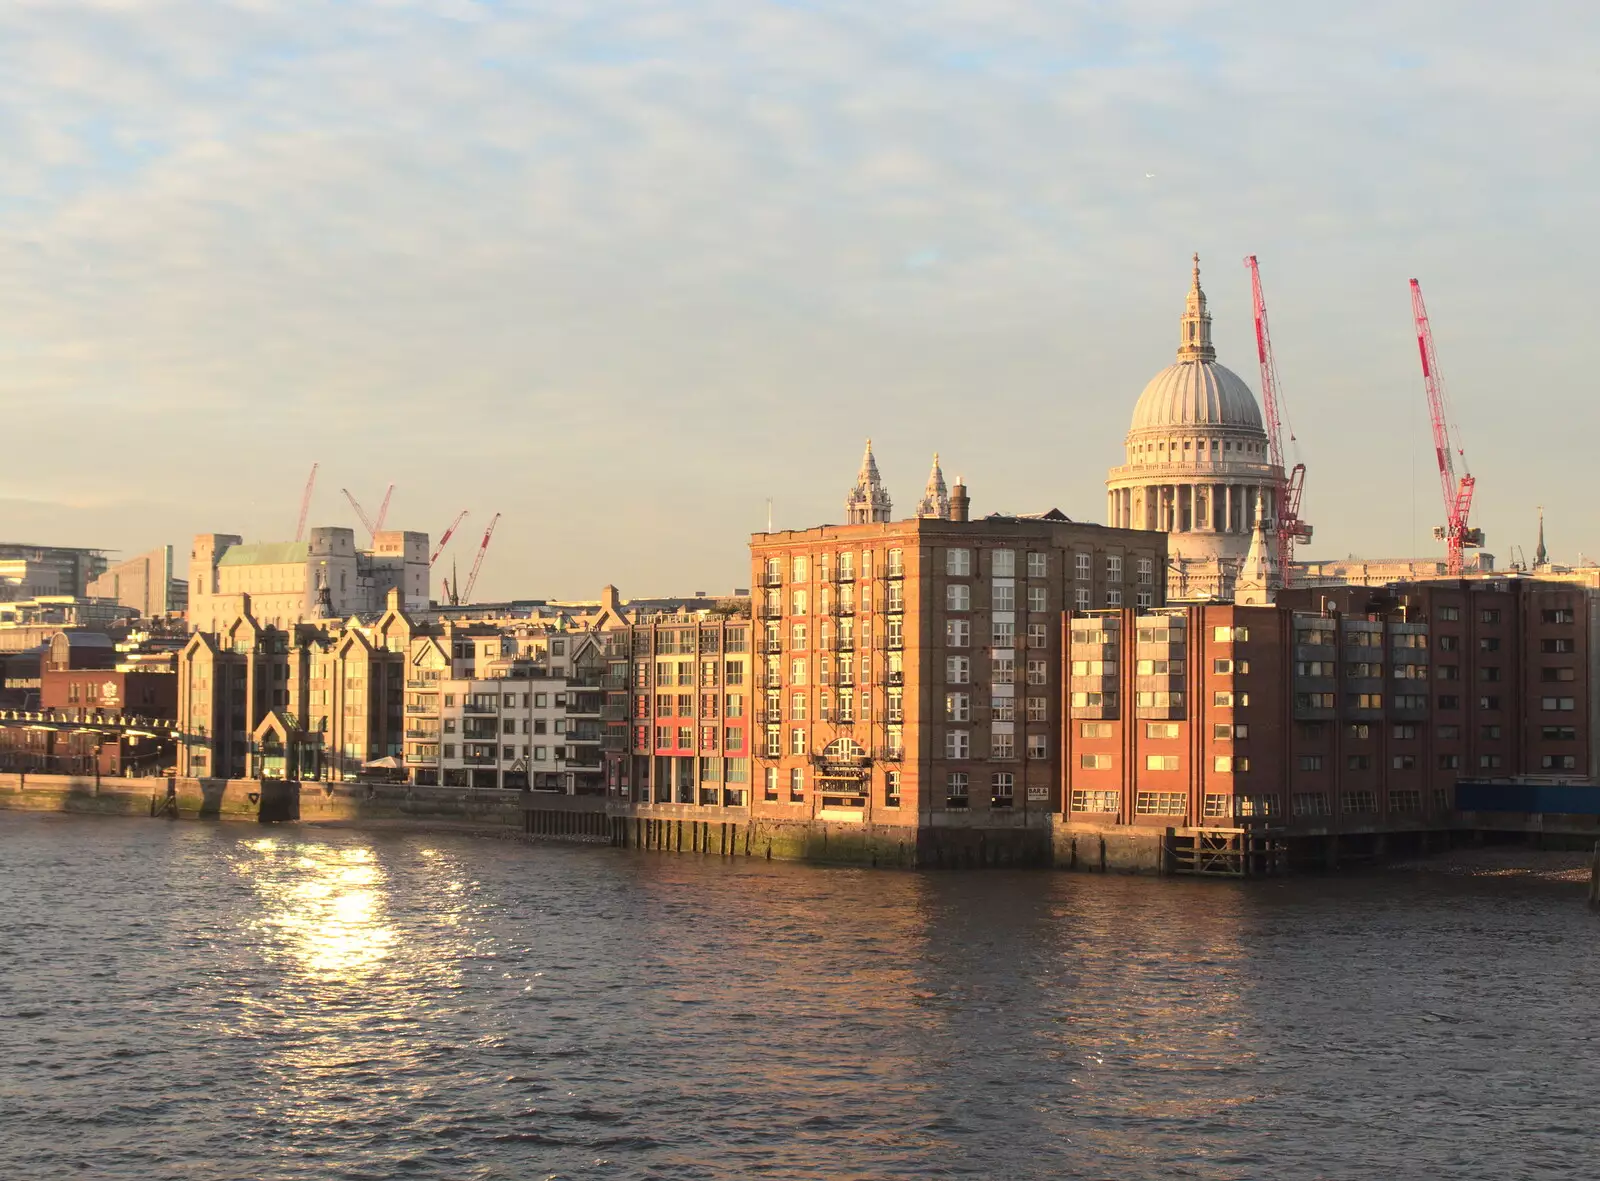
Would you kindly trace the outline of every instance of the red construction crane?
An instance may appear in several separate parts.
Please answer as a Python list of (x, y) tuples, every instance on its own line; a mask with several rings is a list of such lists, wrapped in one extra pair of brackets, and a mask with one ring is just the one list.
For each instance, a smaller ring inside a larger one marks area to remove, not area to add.
[(445, 530), (437, 546), (430, 557), (430, 567), (435, 564), (458, 527), (468, 515), (468, 510), (462, 510)]
[[(1283, 409), (1276, 366), (1271, 344), (1267, 315), (1256, 256), (1246, 257), (1245, 263), (1251, 275), (1254, 323), (1258, 347), (1262, 392), (1266, 415), (1270, 459), (1279, 476), (1276, 497), (1277, 520), (1276, 524), (1277, 558), (1284, 587), (1290, 586), (1295, 543), (1310, 541), (1313, 527), (1300, 519), (1299, 511), (1306, 469), (1304, 463), (1296, 463), (1291, 470), (1286, 468), (1282, 440)], [(1295, 440), (1291, 429), (1290, 442)]]
[[(1469, 520), (1475, 484), (1463, 451), (1452, 443), (1448, 400), (1439, 370), (1430, 323), (1418, 280), (1410, 280), (1413, 314), (1429, 406), (1446, 519), (1446, 525), (1434, 527), (1434, 537), (1447, 543), (1447, 571), (1450, 576), (1462, 575), (1464, 567), (1463, 548), (1483, 546), (1483, 530), (1470, 527)], [(1462, 473), (1458, 476), (1456, 470), (1456, 456), (1461, 460)]]
[(341, 491), (351, 505), (362, 524), (369, 534), (375, 534), (376, 530), (372, 521), (348, 489), (342, 487)]
[(304, 532), (319, 466), (319, 462), (314, 462), (304, 489), (294, 541), (298, 542), (304, 540)]
[(484, 535), (460, 601), (464, 604), (470, 603), (487, 549), (501, 514), (496, 513)]
[(391, 482), (388, 486), (374, 521), (374, 532), (381, 531), (384, 527), (392, 495), (395, 485)]

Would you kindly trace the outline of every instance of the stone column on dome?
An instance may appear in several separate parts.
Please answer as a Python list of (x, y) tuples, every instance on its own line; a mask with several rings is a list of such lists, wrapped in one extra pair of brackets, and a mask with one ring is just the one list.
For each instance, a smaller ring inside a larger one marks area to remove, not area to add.
[(1225, 493), (1224, 532), (1233, 533), (1233, 486), (1229, 484), (1224, 486)]

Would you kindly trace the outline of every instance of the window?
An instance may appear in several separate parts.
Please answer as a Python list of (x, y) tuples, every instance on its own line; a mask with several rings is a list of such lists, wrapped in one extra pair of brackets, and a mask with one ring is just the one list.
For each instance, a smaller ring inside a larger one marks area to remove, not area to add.
[(1090, 554), (1078, 553), (1075, 557), (1075, 577), (1079, 580), (1090, 580), (1092, 576), (1092, 558)]
[(802, 692), (792, 694), (790, 716), (791, 720), (800, 721), (806, 720), (807, 714), (807, 695)]
[(1047, 685), (1048, 669), (1048, 662), (1041, 660), (1028, 660), (1026, 670), (1026, 682), (1030, 685)]
[(1365, 771), (1371, 769), (1371, 756), (1364, 754), (1352, 754), (1347, 757), (1347, 769), (1354, 771)]
[(1213, 763), (1213, 771), (1220, 773), (1232, 773), (1234, 769), (1234, 758), (1230, 756), (1214, 756)]
[(1136, 703), (1139, 708), (1166, 708), (1181, 707), (1183, 703), (1183, 692), (1162, 692), (1145, 691), (1136, 693)]
[(1015, 741), (1014, 736), (1009, 730), (1004, 732), (995, 732), (991, 734), (990, 757), (997, 759), (1015, 759)]
[(1419, 733), (1417, 724), (1412, 723), (1395, 724), (1392, 729), (1392, 737), (1397, 740), (1409, 740), (1416, 739)]
[(1348, 814), (1376, 812), (1376, 797), (1374, 791), (1354, 791), (1342, 793), (1342, 811)]
[(1106, 576), (1108, 581), (1119, 582), (1123, 580), (1123, 558), (1119, 555), (1106, 555)]
[(1575, 641), (1570, 638), (1559, 638), (1557, 639), (1545, 639), (1541, 641), (1541, 651), (1545, 653), (1573, 653), (1575, 649)]
[(1302, 677), (1333, 677), (1336, 673), (1336, 667), (1334, 661), (1298, 661), (1295, 668), (1296, 675)]
[(790, 755), (803, 755), (807, 753), (807, 747), (806, 730), (799, 728), (793, 728), (790, 732)]
[(1140, 791), (1136, 793), (1136, 813), (1142, 815), (1182, 815), (1185, 810), (1186, 796), (1181, 793), (1153, 792)]
[(1541, 709), (1548, 711), (1554, 711), (1567, 712), (1575, 709), (1575, 699), (1571, 697), (1542, 697), (1541, 702)]
[(1076, 708), (1103, 708), (1116, 709), (1118, 702), (1118, 693), (1086, 692), (1073, 692), (1071, 699), (1072, 706)]
[(1040, 552), (1030, 552), (1027, 556), (1027, 574), (1029, 578), (1043, 578), (1048, 576), (1048, 554)]
[(1218, 691), (1214, 693), (1213, 703), (1214, 707), (1231, 708), (1234, 704), (1234, 693), (1226, 691)]
[(1572, 624), (1575, 620), (1574, 610), (1568, 609), (1546, 609), (1541, 611), (1541, 619), (1544, 624)]
[[(1181, 660), (1138, 660), (1136, 670), (1137, 674), (1141, 676), (1164, 675), (1178, 675), (1183, 673), (1185, 663)], [(1113, 665), (1112, 672), (1116, 670)]]
[(1013, 648), (1015, 644), (1015, 624), (1009, 621), (993, 620), (992, 625), (992, 646), (996, 648)]
[(1441, 769), (1458, 769), (1460, 766), (1460, 756), (1457, 754), (1442, 754), (1438, 756), (1438, 767)]
[(1082, 722), (1080, 726), (1080, 736), (1084, 738), (1108, 738), (1112, 736), (1114, 727), (1110, 722)]
[(802, 623), (792, 624), (791, 633), (791, 646), (793, 651), (805, 651), (807, 647), (807, 625)]
[(900, 806), (900, 772), (896, 770), (886, 771), (885, 782), (885, 806), (896, 808)]
[(724, 730), (724, 748), (731, 752), (743, 750), (743, 730), (739, 728), (729, 727)]
[(1572, 726), (1543, 726), (1541, 730), (1541, 737), (1545, 740), (1553, 740), (1570, 741), (1576, 739), (1576, 728)]
[(1502, 756), (1498, 754), (1483, 754), (1479, 756), (1479, 767), (1482, 769), (1499, 769), (1502, 765)]
[(946, 575), (953, 577), (968, 577), (971, 573), (971, 550), (963, 548), (951, 548), (946, 551)]
[(1116, 791), (1097, 791), (1073, 790), (1071, 798), (1071, 810), (1075, 812), (1094, 813), (1113, 813), (1118, 812), (1120, 793)]
[(1293, 796), (1294, 812), (1296, 816), (1326, 816), (1331, 814), (1327, 793), (1319, 792), (1297, 793)]
[(1460, 651), (1460, 637), (1453, 635), (1442, 635), (1438, 637), (1438, 646), (1441, 651)]
[(1399, 694), (1394, 697), (1393, 704), (1397, 710), (1422, 710), (1426, 708), (1427, 700), (1426, 695), (1408, 694)]
[(964, 772), (949, 772), (947, 776), (947, 791), (946, 804), (949, 809), (965, 809), (968, 805), (968, 774)]
[[(1145, 727), (1146, 738), (1160, 740), (1178, 738), (1180, 730), (1178, 723), (1154, 722), (1148, 722)], [(1107, 726), (1108, 734), (1111, 727)]]
[(992, 659), (991, 683), (995, 685), (1009, 685), (1015, 683), (1015, 659), (1014, 652), (1007, 650), (996, 650), (991, 653)]
[(805, 658), (797, 658), (791, 662), (791, 683), (795, 685), (805, 685), (807, 681), (807, 667)]
[(1396, 770), (1413, 770), (1416, 766), (1416, 756), (1408, 754), (1401, 754), (1392, 757), (1392, 768)]
[(957, 584), (953, 583), (946, 586), (946, 609), (952, 611), (970, 611), (970, 587), (965, 584)]
[(1028, 696), (1026, 700), (1026, 721), (1031, 722), (1044, 722), (1048, 720), (1047, 705), (1047, 698), (1040, 696)]
[(1452, 606), (1443, 606), (1439, 608), (1439, 617), (1441, 621), (1450, 622), (1460, 621), (1460, 611), (1458, 607)]
[(1232, 725), (1224, 723), (1213, 724), (1213, 741), (1223, 741), (1236, 738), (1242, 739), (1248, 737), (1248, 726), (1243, 724), (1237, 725)]
[(946, 732), (945, 739), (945, 756), (950, 759), (965, 759), (969, 758), (970, 742), (969, 732), (965, 730), (951, 730)]
[(1346, 708), (1357, 710), (1381, 710), (1383, 706), (1383, 694), (1365, 693), (1363, 694), (1346, 694)]
[(945, 710), (946, 720), (953, 721), (965, 722), (970, 720), (970, 695), (962, 692), (946, 693), (945, 704)]
[(904, 573), (903, 550), (897, 548), (887, 551), (887, 575), (892, 578), (902, 577)]
[(1481, 681), (1494, 682), (1502, 681), (1501, 668), (1497, 666), (1481, 666), (1479, 669), (1479, 678)]
[(769, 802), (776, 802), (778, 798), (778, 769), (774, 767), (766, 767), (764, 771), (764, 799)]
[(1015, 720), (1015, 708), (1016, 698), (1008, 696), (994, 696), (991, 700), (992, 720), (996, 721), (1009, 722)]
[(1572, 755), (1552, 755), (1548, 754), (1541, 756), (1541, 768), (1548, 770), (1568, 770), (1576, 768), (1576, 757)]
[(1086, 754), (1080, 755), (1080, 768), (1086, 770), (1109, 770), (1113, 765), (1113, 758), (1111, 754), (1102, 753), (1100, 754)]
[(1107, 587), (1106, 593), (1106, 603), (1107, 607), (1120, 607), (1123, 601), (1121, 587)]
[(1046, 734), (1027, 734), (1027, 758), (1032, 759), (1043, 759), (1048, 757), (1048, 739)]
[(1496, 724), (1480, 725), (1480, 737), (1484, 739), (1496, 740), (1502, 737), (1502, 729), (1500, 725)]
[(1575, 682), (1575, 669), (1568, 667), (1542, 667), (1539, 678), (1544, 682)]
[(1028, 590), (1028, 611), (1036, 613), (1041, 613), (1048, 610), (1048, 588), (1040, 586), (1030, 586)]
[[(1153, 585), (1153, 560), (1148, 558), (1140, 558), (1137, 567), (1138, 572), (1137, 579), (1140, 585)], [(1148, 599), (1148, 594), (1141, 594), (1141, 598)]]
[(970, 660), (966, 657), (953, 656), (946, 658), (946, 683), (951, 684), (970, 684)]
[(1037, 650), (1041, 650), (1047, 648), (1048, 636), (1048, 625), (1041, 623), (1029, 623), (1027, 627), (1027, 648)]
[(790, 802), (802, 802), (804, 795), (804, 769), (800, 767), (790, 768), (790, 777), (789, 790)]
[(1232, 796), (1220, 794), (1205, 794), (1203, 801), (1203, 807), (1202, 812), (1205, 817), (1214, 818), (1228, 817), (1232, 815)]
[(807, 580), (808, 574), (807, 558), (803, 554), (792, 557), (792, 582), (803, 582)]
[(1501, 707), (1501, 699), (1497, 696), (1483, 696), (1479, 698), (1479, 708), (1482, 710), (1499, 710)]
[(1480, 613), (1480, 621), (1484, 624), (1497, 624), (1501, 622), (1501, 611), (1498, 609), (1483, 609)]
[(1306, 710), (1313, 709), (1325, 709), (1330, 710), (1334, 708), (1334, 693), (1297, 693), (1295, 701), (1296, 709)]
[(1300, 771), (1320, 771), (1323, 767), (1323, 757), (1320, 755), (1303, 755), (1299, 757), (1298, 763)]
[(1090, 609), (1091, 603), (1091, 594), (1089, 588), (1079, 587), (1074, 590), (1074, 604), (1076, 609), (1080, 611), (1086, 611)]
[(970, 622), (963, 619), (948, 619), (946, 623), (946, 647), (964, 648), (970, 645)]
[(1443, 710), (1455, 710), (1460, 708), (1459, 696), (1452, 694), (1443, 694), (1438, 699), (1438, 707)]
[(1389, 791), (1389, 804), (1391, 812), (1421, 812), (1421, 794), (1419, 790), (1413, 789), (1401, 789)]
[(1179, 766), (1179, 756), (1173, 755), (1147, 755), (1145, 762), (1146, 770), (1155, 771), (1176, 771)]
[(1015, 576), (1015, 551), (1010, 549), (995, 549), (991, 556), (992, 576), (998, 578), (1009, 578)]
[(780, 728), (773, 726), (768, 729), (766, 735), (766, 755), (770, 758), (782, 757), (782, 733)]

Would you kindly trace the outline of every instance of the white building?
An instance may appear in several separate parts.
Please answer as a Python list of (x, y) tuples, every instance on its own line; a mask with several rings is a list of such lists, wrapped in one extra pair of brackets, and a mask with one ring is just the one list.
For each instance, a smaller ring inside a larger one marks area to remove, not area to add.
[(429, 605), (429, 550), (427, 533), (404, 531), (379, 531), (370, 550), (357, 549), (354, 530), (343, 527), (312, 528), (308, 541), (245, 544), (237, 535), (202, 534), (195, 537), (190, 559), (188, 619), (190, 630), (212, 632), (239, 615), (241, 594), (249, 594), (254, 617), (260, 624), (283, 627), (309, 620), (375, 614), (384, 611), (389, 590), (399, 588), (404, 611), (423, 612)]
[(1136, 404), (1126, 442), (1126, 462), (1107, 473), (1109, 525), (1169, 533), (1168, 600), (1231, 597), (1234, 578), (1250, 546), (1259, 504), (1269, 527), (1277, 521), (1276, 497), (1284, 472), (1271, 461), (1262, 415), (1254, 394), (1242, 378), (1217, 362), (1211, 334), (1212, 324), (1195, 255), (1192, 283), (1180, 323), (1180, 342), (1175, 363), (1157, 374), (1146, 386)]

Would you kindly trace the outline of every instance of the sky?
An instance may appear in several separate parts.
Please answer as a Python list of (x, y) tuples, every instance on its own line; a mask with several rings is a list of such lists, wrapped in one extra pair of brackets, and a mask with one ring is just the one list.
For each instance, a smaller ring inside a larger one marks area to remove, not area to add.
[(1436, 554), (1429, 530), (1443, 517), (1406, 283), (1421, 279), (1489, 547), (1502, 563), (1534, 547), (1536, 506), (1543, 504), (1555, 560), (1600, 559), (1600, 523), (1591, 509), (1595, 293), (1600, 267), (1593, 198), (1600, 181), (1600, 5), (1549, 1), (1349, 0), (1345, 3), (1011, 0), (608, 0), (6, 0), (0, 17), (0, 398), (7, 444), (0, 466), (0, 539), (139, 551), (214, 530), (266, 541), (291, 537), (310, 464), (321, 463), (311, 523), (357, 525), (340, 487), (372, 507), (395, 482), (389, 524), (439, 534), (461, 508), (472, 513), (448, 552), (466, 565), (493, 513), (502, 513), (476, 597), (593, 597), (609, 581), (631, 595), (725, 591), (748, 583), (747, 538), (772, 516), (779, 529), (837, 521), (869, 435), (899, 516), (913, 512), (934, 452), (970, 485), (974, 514), (1061, 509), (1076, 520), (1105, 521), (1105, 485), (1142, 386), (1173, 359), (1192, 252), (1200, 252), (1220, 360), (1258, 389), (1244, 255), (1258, 255), (1314, 543), (1302, 556)]

